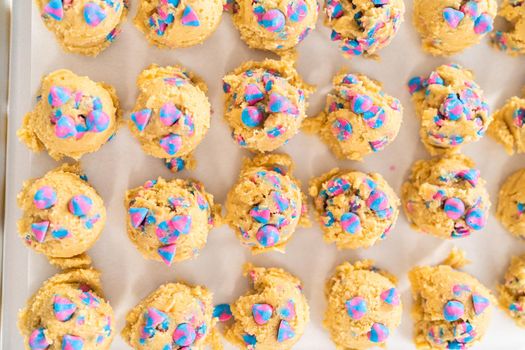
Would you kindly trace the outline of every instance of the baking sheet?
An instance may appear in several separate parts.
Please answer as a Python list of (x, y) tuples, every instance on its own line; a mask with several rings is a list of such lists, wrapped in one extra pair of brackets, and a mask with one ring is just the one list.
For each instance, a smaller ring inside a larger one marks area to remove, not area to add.
[[(283, 267), (301, 278), (311, 307), (311, 321), (295, 349), (334, 349), (333, 345), (321, 325), (325, 306), (323, 291), (324, 283), (336, 265), (346, 260), (369, 258), (398, 277), (404, 308), (403, 324), (391, 334), (388, 348), (396, 350), (413, 349), (410, 312), (411, 300), (406, 272), (415, 265), (437, 263), (445, 257), (454, 243), (465, 250), (473, 263), (464, 268), (493, 290), (501, 278), (511, 255), (525, 253), (525, 243), (516, 240), (499, 225), (492, 212), (487, 227), (480, 233), (465, 239), (447, 242), (411, 231), (403, 214), (388, 239), (367, 250), (337, 251), (335, 247), (324, 243), (317, 223), (311, 229), (299, 229), (288, 246), (286, 254), (270, 253), (253, 257), (238, 241), (229, 227), (221, 227), (210, 234), (207, 246), (196, 260), (179, 263), (172, 267), (143, 259), (125, 235), (124, 191), (157, 176), (173, 177), (159, 160), (146, 156), (126, 128), (122, 128), (114, 139), (98, 152), (84, 157), (81, 163), (92, 184), (104, 198), (108, 212), (107, 225), (101, 238), (90, 252), (96, 267), (102, 270), (105, 293), (116, 311), (118, 332), (122, 327), (127, 311), (162, 283), (181, 280), (206, 286), (215, 292), (215, 303), (231, 302), (249, 287), (241, 274), (242, 264), (247, 261), (260, 265)], [(148, 46), (144, 37), (130, 24), (139, 0), (133, 0), (130, 15), (119, 39), (96, 59), (63, 53), (42, 23), (32, 0), (14, 0), (8, 137), (2, 339), (2, 349), (22, 349), (22, 339), (16, 328), (17, 313), (31, 294), (56, 271), (45, 259), (26, 248), (16, 233), (16, 221), (21, 214), (16, 205), (16, 195), (25, 179), (40, 176), (59, 164), (45, 154), (33, 154), (17, 140), (15, 133), (21, 124), (23, 115), (32, 108), (42, 76), (55, 69), (67, 68), (96, 80), (103, 80), (115, 86), (126, 113), (132, 108), (136, 94), (135, 80), (140, 71), (152, 63), (163, 65), (180, 63), (202, 76), (209, 85), (209, 96), (214, 110), (210, 132), (196, 152), (199, 167), (191, 173), (185, 171), (176, 176), (194, 177), (202, 181), (219, 202), (224, 202), (228, 190), (237, 178), (241, 159), (249, 154), (231, 141), (229, 129), (222, 118), (221, 76), (247, 60), (272, 56), (266, 53), (248, 49), (240, 40), (227, 13), (215, 34), (200, 47), (168, 51)], [(309, 179), (337, 166), (381, 173), (398, 193), (413, 160), (428, 157), (418, 139), (418, 125), (405, 84), (413, 74), (425, 74), (440, 64), (453, 61), (473, 69), (493, 109), (502, 105), (506, 98), (518, 94), (525, 83), (525, 57), (513, 59), (491, 49), (486, 41), (451, 59), (434, 58), (421, 53), (417, 35), (411, 24), (412, 1), (405, 1), (407, 5), (406, 19), (393, 43), (381, 52), (381, 61), (359, 59), (345, 60), (329, 37), (329, 31), (319, 20), (318, 27), (299, 47), (298, 70), (305, 80), (318, 86), (318, 91), (310, 100), (309, 114), (314, 115), (321, 110), (333, 76), (342, 66), (383, 81), (385, 91), (401, 99), (405, 110), (403, 126), (397, 140), (382, 152), (368, 157), (364, 163), (336, 160), (316, 137), (299, 134), (282, 149), (293, 157), (296, 163), (296, 176), (302, 180), (304, 189)], [(525, 156), (510, 157), (492, 140), (486, 138), (480, 142), (464, 147), (464, 152), (474, 158), (487, 184), (494, 204), (499, 185), (511, 172), (525, 165)], [(484, 341), (473, 349), (525, 350), (525, 334), (501, 311), (497, 309)], [(117, 335), (111, 349), (129, 349)]]

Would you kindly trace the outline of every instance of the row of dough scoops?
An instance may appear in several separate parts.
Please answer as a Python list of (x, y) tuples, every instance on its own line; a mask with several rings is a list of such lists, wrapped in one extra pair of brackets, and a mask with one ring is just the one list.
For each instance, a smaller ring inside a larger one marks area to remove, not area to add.
[[(125, 193), (128, 237), (144, 257), (170, 265), (199, 255), (212, 228), (226, 222), (245, 246), (254, 253), (285, 249), (298, 225), (309, 225), (307, 198), (293, 174), (293, 163), (289, 155), (264, 152), (274, 151), (301, 129), (318, 134), (338, 158), (360, 159), (387, 146), (396, 136), (402, 121), (402, 103), (382, 90), (381, 84), (363, 75), (341, 72), (334, 77), (334, 87), (328, 95), (325, 109), (318, 116), (306, 118), (305, 107), (312, 87), (302, 81), (288, 59), (246, 63), (224, 77), (224, 117), (232, 129), (233, 140), (257, 154), (246, 159), (222, 209), (199, 181), (157, 178)], [(371, 246), (387, 237), (398, 217), (400, 204), (414, 229), (445, 239), (461, 238), (484, 229), (491, 203), (482, 177), (471, 160), (458, 152), (462, 144), (477, 141), (487, 131), (510, 153), (524, 151), (521, 136), (525, 115), (525, 99), (514, 97), (492, 115), (471, 72), (455, 64), (444, 65), (425, 76), (410, 78), (407, 85), (421, 124), (421, 140), (433, 158), (414, 162), (411, 174), (401, 188), (401, 200), (380, 174), (336, 168), (311, 180), (308, 187), (316, 219), (326, 241), (346, 250)], [(115, 333), (112, 309), (103, 296), (97, 273), (86, 253), (102, 232), (107, 217), (103, 201), (77, 164), (64, 164), (39, 178), (26, 181), (17, 199), (23, 213), (18, 225), (20, 235), (29, 248), (46, 255), (51, 263), (65, 270), (43, 284), (21, 313), (19, 325), (27, 349), (108, 349)], [(18, 135), (33, 151), (45, 150), (56, 160), (66, 157), (78, 160), (84, 154), (95, 151), (113, 137), (121, 123), (126, 123), (146, 153), (163, 160), (173, 172), (196, 163), (190, 154), (206, 134), (210, 121), (210, 106), (203, 81), (180, 66), (162, 67), (152, 66), (144, 70), (137, 79), (139, 91), (136, 105), (124, 122), (114, 88), (62, 69), (43, 78), (34, 110), (27, 114)], [(278, 268), (264, 269), (246, 265), (245, 272), (253, 282), (253, 289), (233, 303), (213, 306), (211, 293), (205, 288), (178, 283), (163, 285), (130, 311), (122, 336), (135, 349), (198, 349), (207, 344), (220, 347), (215, 324), (222, 320), (225, 338), (244, 349), (289, 349), (299, 340), (310, 317), (299, 279)], [(409, 273), (414, 297), (415, 344), (420, 348), (465, 349), (483, 337), (496, 299), (472, 276), (457, 270), (467, 262), (461, 251), (455, 251), (438, 267), (416, 267)], [(341, 264), (326, 285), (327, 307), (325, 325), (337, 346), (362, 350), (386, 342), (389, 334), (400, 324), (402, 309), (394, 277), (367, 260)], [(511, 175), (502, 186), (496, 213), (502, 224), (516, 237), (525, 237), (525, 195), (517, 185), (525, 178), (524, 170)], [(520, 325), (525, 326), (525, 258), (514, 258), (499, 290), (499, 304)]]

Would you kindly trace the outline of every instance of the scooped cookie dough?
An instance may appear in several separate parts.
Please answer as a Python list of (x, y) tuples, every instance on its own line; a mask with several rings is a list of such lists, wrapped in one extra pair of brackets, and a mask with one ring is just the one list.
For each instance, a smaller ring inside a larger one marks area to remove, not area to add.
[(223, 87), (225, 95), (225, 119), (232, 130), (232, 137), (239, 145), (255, 152), (270, 152), (282, 146), (298, 132), (302, 122), (306, 116), (306, 98), (314, 91), (313, 87), (304, 83), (289, 61), (267, 60), (260, 62), (248, 61), (223, 78)]
[(253, 289), (237, 299), (231, 306), (231, 310), (233, 317), (233, 323), (226, 329), (225, 334), (226, 339), (241, 349), (258, 350), (282, 350), (291, 349), (301, 337), (309, 320), (309, 307), (302, 290), (301, 280), (280, 268), (261, 268), (247, 264), (244, 269), (244, 276), (248, 275), (251, 279)]
[(420, 134), (421, 139), (427, 150), (433, 155), (442, 153), (458, 151), (461, 145), (477, 141), (484, 135), (492, 119), (489, 113), (489, 107), (483, 96), (483, 90), (475, 83), (473, 73), (455, 64), (440, 66), (427, 77), (415, 77), (410, 80), (408, 85), (417, 114), (421, 121)]
[(319, 7), (316, 0), (280, 0), (276, 1), (266, 0), (231, 0), (226, 2), (231, 4), (231, 10), (233, 14), (233, 23), (238, 30), (243, 41), (250, 47), (256, 49), (268, 50), (283, 54), (286, 50), (290, 50), (300, 43), (315, 27), (318, 17)]
[(18, 325), (21, 333), (24, 338), (24, 349), (29, 350), (61, 350), (100, 350), (109, 349), (114, 336), (114, 329), (115, 319), (110, 304), (104, 299), (100, 282), (100, 273), (92, 269), (74, 269), (54, 276), (47, 280), (42, 286), (29, 300), (25, 308), (20, 312)]
[(525, 54), (525, 3), (521, 0), (504, 0), (497, 15), (508, 22), (511, 30), (503, 31), (495, 31), (492, 35), (492, 41), (494, 46), (512, 56), (522, 55)]
[(345, 262), (337, 267), (334, 275), (326, 282), (325, 295), (327, 303), (323, 325), (330, 333), (332, 340), (338, 349), (348, 349), (363, 350), (386, 344), (389, 334), (401, 324), (402, 308), (399, 292), (396, 288), (396, 278), (374, 267), (372, 261), (365, 260), (352, 264)]
[(325, 174), (313, 179), (310, 183), (309, 193), (313, 198), (317, 218), (324, 232), (324, 238), (327, 243), (335, 243), (339, 249), (353, 249), (372, 246), (378, 241), (386, 238), (396, 221), (399, 213), (399, 199), (393, 190), (380, 174), (374, 173), (366, 174), (358, 171), (340, 170), (336, 168)]
[(390, 44), (404, 19), (405, 6), (403, 0), (324, 0), (324, 10), (326, 14), (325, 25), (332, 29), (331, 36), (331, 41), (338, 41), (341, 51), (346, 58), (351, 58), (356, 56), (360, 56), (376, 58), (378, 51)]
[(238, 180), (228, 194), (225, 205), (227, 213), (225, 219), (228, 224), (235, 232), (242, 244), (246, 246), (255, 254), (273, 250), (284, 252), (286, 243), (290, 240), (298, 225), (305, 226), (310, 225), (307, 215), (306, 198), (300, 188), (300, 183), (292, 176), (293, 164), (289, 156), (283, 154), (261, 155), (244, 161)]
[(495, 112), (493, 116), (493, 122), (489, 125), (488, 134), (504, 147), (505, 151), (511, 155), (515, 153), (525, 153), (525, 88), (523, 89), (523, 98), (521, 98), (516, 96), (509, 99), (502, 108)]
[(525, 256), (514, 256), (504, 276), (504, 283), (498, 286), (499, 300), (499, 304), (502, 309), (506, 311), (509, 316), (515, 321), (518, 326), (525, 327)]
[[(414, 341), (417, 349), (467, 349), (483, 338), (491, 319), (494, 299), (490, 291), (471, 275), (457, 270), (452, 266), (445, 264), (430, 266), (416, 267), (409, 272), (409, 279), (412, 286), (412, 291), (414, 302), (412, 313), (414, 321)], [(447, 260), (452, 261), (459, 257), (451, 256)], [(464, 261), (458, 261), (459, 265), (464, 265)], [(452, 255), (457, 253), (453, 251)]]
[(421, 37), (423, 50), (435, 56), (448, 56), (456, 54), (471, 46), (477, 44), (485, 35), (493, 30), (493, 24), (497, 11), (497, 0), (463, 0), (459, 1), (447, 0), (415, 0), (414, 7), (413, 21), (415, 26)]
[(204, 186), (199, 182), (192, 180), (175, 179), (167, 181), (159, 177), (158, 180), (147, 181), (144, 185), (130, 190), (126, 192), (125, 206), (128, 212), (127, 221), (127, 230), (129, 238), (145, 258), (164, 262), (166, 265), (196, 257), (207, 242), (208, 235), (211, 229), (220, 222), (220, 206), (214, 204), (213, 196), (205, 191)]
[(141, 0), (140, 6), (134, 19), (134, 24), (146, 37), (150, 43), (162, 48), (179, 48), (197, 45), (202, 43), (215, 31), (219, 24), (222, 16), (223, 8), (223, 3), (219, 0)]
[(127, 314), (125, 327), (122, 332), (122, 337), (133, 349), (140, 350), (190, 349), (204, 350), (208, 344), (213, 345), (216, 340), (213, 333), (216, 320), (212, 318), (213, 309), (212, 298), (212, 293), (202, 286), (191, 286), (181, 283), (169, 283), (161, 286), (144, 299)]
[(23, 213), (18, 223), (19, 234), (28, 247), (47, 256), (53, 263), (67, 267), (71, 267), (71, 262), (64, 258), (75, 258), (80, 265), (90, 262), (84, 254), (96, 241), (102, 232), (106, 219), (106, 212), (102, 198), (98, 194), (87, 182), (85, 177), (82, 173), (79, 165), (65, 164), (45, 174), (42, 178), (25, 181), (22, 189), (17, 198), (18, 206), (22, 209)]
[(517, 171), (507, 178), (500, 189), (496, 212), (496, 216), (503, 226), (516, 237), (523, 239), (525, 239), (525, 187), (523, 186), (525, 179), (525, 168)]
[(360, 74), (359, 75), (340, 73), (333, 78), (333, 90), (328, 94), (324, 111), (314, 118), (307, 118), (303, 124), (303, 130), (310, 133), (318, 133), (321, 138), (338, 158), (343, 158), (355, 160), (361, 160), (368, 154), (381, 151), (397, 137), (402, 121), (402, 107), (399, 100), (383, 92), (380, 83)]
[(417, 161), (413, 164), (410, 177), (402, 186), (402, 200), (405, 213), (412, 227), (417, 230), (444, 239), (465, 237), (475, 232), (483, 229), (486, 224), (491, 203), (485, 185), (485, 180), (481, 178), (478, 170), (474, 168), (474, 162), (469, 158), (460, 154)]
[(95, 152), (115, 134), (119, 125), (120, 117), (119, 103), (114, 88), (104, 83), (97, 83), (84, 76), (79, 76), (68, 70), (57, 70), (43, 78), (40, 90), (37, 99), (37, 104), (33, 111), (25, 115), (22, 126), (17, 133), (18, 137), (34, 152), (46, 150), (52, 158), (59, 160), (64, 157), (68, 157), (78, 160), (85, 154)]
[(55, 36), (57, 40), (64, 50), (68, 52), (77, 53), (90, 56), (95, 56), (108, 47), (116, 38), (120, 32), (119, 28), (127, 14), (129, 0), (36, 0), (36, 4), (40, 12), (45, 25)]
[(140, 91), (128, 123), (131, 132), (140, 142), (143, 150), (148, 154), (158, 158), (164, 158), (166, 166), (174, 172), (181, 170), (188, 164), (191, 169), (193, 161), (192, 153), (205, 136), (210, 126), (211, 112), (211, 106), (206, 95), (207, 87), (203, 80), (179, 66), (173, 66), (161, 67), (153, 65), (141, 72), (137, 80), (137, 85)]

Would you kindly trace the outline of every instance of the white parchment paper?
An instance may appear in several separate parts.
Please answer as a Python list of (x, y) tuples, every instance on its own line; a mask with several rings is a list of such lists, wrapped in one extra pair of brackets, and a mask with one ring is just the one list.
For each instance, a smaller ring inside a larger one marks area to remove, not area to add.
[[(233, 301), (248, 288), (248, 282), (241, 275), (242, 263), (249, 261), (259, 265), (283, 267), (301, 278), (311, 307), (311, 321), (304, 335), (295, 348), (304, 350), (333, 349), (333, 345), (321, 325), (325, 306), (324, 282), (341, 261), (369, 258), (399, 277), (404, 309), (403, 324), (390, 336), (388, 348), (395, 350), (415, 349), (412, 343), (411, 298), (406, 272), (417, 264), (434, 264), (442, 260), (454, 243), (465, 250), (473, 263), (464, 268), (493, 290), (501, 279), (511, 255), (525, 253), (525, 243), (514, 238), (501, 227), (492, 213), (485, 230), (466, 239), (446, 242), (411, 230), (402, 214), (388, 239), (367, 250), (341, 251), (323, 242), (320, 229), (316, 223), (311, 229), (299, 229), (288, 246), (286, 254), (270, 253), (254, 257), (240, 245), (230, 228), (222, 227), (213, 231), (199, 258), (170, 267), (143, 259), (128, 239), (125, 232), (124, 191), (152, 178), (173, 176), (159, 160), (145, 155), (126, 128), (122, 128), (114, 139), (99, 151), (82, 159), (82, 164), (92, 184), (104, 198), (108, 212), (108, 221), (102, 236), (90, 253), (97, 268), (102, 271), (105, 293), (116, 311), (118, 332), (122, 328), (127, 311), (162, 283), (180, 280), (207, 286), (214, 292), (216, 303)], [(63, 53), (42, 23), (32, 0), (14, 0), (8, 154), (2, 338), (3, 350), (22, 349), (22, 339), (16, 328), (17, 312), (42, 282), (56, 272), (45, 259), (25, 247), (16, 232), (16, 221), (20, 215), (15, 199), (24, 179), (40, 176), (58, 164), (45, 154), (32, 154), (15, 136), (24, 114), (32, 108), (41, 77), (54, 69), (67, 68), (96, 80), (102, 80), (115, 86), (127, 116), (136, 96), (135, 80), (140, 71), (152, 63), (163, 65), (179, 63), (201, 75), (209, 85), (209, 96), (214, 110), (211, 130), (196, 152), (198, 167), (192, 173), (185, 171), (176, 176), (198, 178), (220, 203), (237, 177), (242, 157), (250, 155), (231, 141), (229, 129), (222, 118), (221, 77), (244, 61), (272, 56), (267, 53), (248, 49), (241, 41), (227, 13), (215, 34), (200, 47), (168, 51), (149, 46), (144, 38), (132, 25), (130, 20), (136, 11), (138, 0), (133, 0), (129, 18), (119, 39), (96, 59)], [(407, 0), (407, 15), (399, 33), (391, 45), (382, 51), (379, 62), (359, 58), (349, 61), (344, 59), (320, 19), (317, 28), (299, 47), (298, 70), (306, 81), (317, 85), (318, 90), (310, 100), (309, 114), (314, 115), (321, 110), (333, 76), (341, 67), (366, 74), (383, 82), (385, 91), (401, 99), (405, 110), (403, 126), (397, 140), (382, 152), (368, 157), (365, 162), (338, 161), (316, 137), (299, 134), (281, 150), (293, 156), (297, 166), (296, 176), (302, 180), (304, 189), (309, 179), (337, 166), (381, 173), (398, 193), (413, 160), (429, 157), (418, 138), (418, 124), (405, 83), (413, 74), (427, 74), (441, 63), (457, 62), (473, 70), (493, 109), (500, 107), (507, 97), (518, 94), (525, 83), (525, 57), (511, 58), (490, 48), (487, 41), (451, 59), (434, 58), (422, 53), (411, 19), (412, 1)], [(464, 148), (464, 152), (475, 159), (483, 177), (487, 180), (492, 202), (496, 202), (498, 189), (505, 177), (525, 164), (525, 156), (508, 157), (499, 145), (487, 138)], [(519, 328), (501, 311), (497, 309), (485, 340), (474, 348), (481, 350), (525, 350), (525, 331)], [(111, 349), (128, 349), (117, 335)]]

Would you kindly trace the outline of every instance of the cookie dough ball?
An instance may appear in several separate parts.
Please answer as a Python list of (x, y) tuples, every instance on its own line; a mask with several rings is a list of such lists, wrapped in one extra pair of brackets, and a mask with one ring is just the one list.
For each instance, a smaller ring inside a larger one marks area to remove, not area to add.
[(167, 181), (159, 177), (158, 180), (147, 181), (144, 185), (127, 191), (125, 201), (125, 206), (128, 212), (127, 221), (127, 230), (129, 238), (145, 258), (164, 262), (166, 265), (196, 257), (206, 244), (209, 232), (217, 224), (220, 217), (220, 206), (214, 204), (213, 196), (205, 191), (204, 186), (199, 182), (192, 180), (175, 179)]
[(233, 322), (226, 330), (225, 335), (226, 339), (241, 349), (274, 350), (282, 350), (291, 349), (301, 337), (309, 320), (309, 307), (302, 290), (301, 280), (280, 268), (261, 268), (246, 264), (244, 276), (249, 275), (254, 288), (238, 299), (231, 305), (231, 311), (233, 315)]
[(415, 0), (414, 5), (413, 21), (415, 26), (421, 37), (423, 50), (435, 56), (449, 56), (460, 52), (467, 48), (480, 42), (484, 35), (493, 30), (493, 24), (497, 11), (497, 0), (472, 0), (466, 1), (444, 0)]
[(40, 12), (45, 25), (55, 36), (57, 40), (65, 51), (75, 53), (91, 56), (95, 56), (108, 47), (115, 39), (120, 32), (119, 27), (125, 19), (128, 7), (128, 0), (36, 0), (36, 4)]
[(521, 98), (516, 96), (509, 99), (502, 108), (495, 112), (493, 116), (493, 120), (488, 129), (488, 134), (504, 147), (505, 151), (511, 155), (515, 153), (525, 153), (525, 88), (523, 89), (523, 98)]
[(421, 121), (420, 134), (421, 139), (427, 150), (433, 155), (441, 153), (458, 151), (461, 145), (477, 141), (484, 135), (492, 119), (489, 113), (489, 107), (484, 97), (481, 88), (475, 83), (473, 73), (455, 64), (440, 66), (427, 77), (415, 77), (410, 80), (408, 85), (417, 114)]
[(291, 158), (286, 155), (261, 155), (249, 160), (245, 160), (237, 182), (230, 191), (227, 196), (225, 207), (227, 212), (225, 220), (234, 231), (242, 244), (246, 246), (255, 254), (273, 250), (284, 252), (285, 246), (291, 238), (298, 225), (307, 226), (309, 222), (307, 216), (306, 197), (302, 194), (299, 183), (292, 175), (293, 166)]
[(205, 136), (210, 126), (211, 112), (211, 106), (206, 95), (207, 87), (203, 80), (179, 66), (173, 66), (161, 67), (152, 65), (141, 73), (136, 81), (140, 92), (128, 122), (132, 134), (140, 141), (143, 151), (150, 155), (159, 158), (164, 158), (168, 168), (174, 171), (179, 171), (188, 163), (192, 163), (192, 153)]
[(525, 54), (525, 2), (518, 0), (504, 0), (497, 15), (508, 22), (511, 30), (505, 31), (497, 31), (492, 34), (492, 41), (494, 46), (512, 56), (522, 55)]
[(303, 125), (303, 130), (312, 133), (318, 133), (323, 142), (327, 144), (334, 154), (339, 158), (344, 158), (354, 160), (361, 160), (368, 154), (381, 151), (397, 137), (402, 121), (402, 107), (399, 100), (383, 92), (381, 84), (363, 75), (359, 75), (340, 73), (333, 78), (333, 90), (328, 94), (324, 111), (314, 118), (307, 118)]
[[(416, 267), (409, 272), (409, 279), (412, 286), (412, 293), (414, 301), (412, 312), (414, 323), (414, 341), (417, 349), (467, 349), (483, 338), (491, 319), (494, 299), (489, 290), (475, 278), (468, 274), (457, 270), (446, 264), (435, 266)], [(451, 256), (448, 260), (455, 260), (457, 257)]]
[(500, 189), (496, 212), (496, 216), (503, 226), (516, 237), (525, 239), (525, 187), (523, 186), (525, 179), (525, 168), (517, 171), (507, 178)]
[(161, 286), (144, 299), (127, 314), (125, 327), (122, 332), (123, 339), (134, 349), (139, 350), (191, 349), (200, 350), (207, 349), (206, 345), (214, 338), (210, 334), (214, 328), (216, 320), (212, 318), (213, 309), (212, 294), (206, 288), (198, 286), (193, 287), (182, 283), (170, 283)]
[(332, 29), (331, 36), (331, 41), (338, 41), (341, 51), (346, 58), (351, 58), (356, 56), (360, 56), (376, 58), (379, 50), (389, 45), (399, 28), (404, 19), (405, 6), (403, 0), (324, 0), (324, 9), (326, 14), (325, 25)]
[(325, 174), (313, 179), (310, 183), (309, 193), (313, 198), (317, 218), (324, 232), (324, 238), (327, 243), (335, 243), (339, 249), (353, 249), (372, 246), (378, 241), (386, 238), (396, 221), (399, 213), (399, 200), (396, 194), (380, 174), (374, 173), (365, 174), (361, 172), (348, 170), (340, 170), (336, 168)]
[(33, 111), (25, 115), (22, 126), (17, 133), (18, 137), (34, 152), (47, 151), (51, 157), (57, 160), (68, 157), (78, 160), (85, 154), (95, 152), (113, 136), (117, 130), (120, 118), (119, 103), (114, 88), (104, 83), (97, 83), (84, 76), (79, 76), (68, 70), (58, 70), (43, 78), (36, 105)]
[(106, 221), (106, 210), (102, 199), (95, 190), (87, 183), (86, 178), (82, 173), (79, 165), (65, 164), (45, 174), (42, 178), (25, 181), (22, 189), (17, 198), (18, 205), (24, 213), (18, 222), (19, 234), (28, 247), (47, 256), (54, 263), (61, 265), (60, 260), (67, 264), (66, 258), (82, 258), (81, 254), (85, 253), (98, 240)]
[(306, 99), (313, 91), (313, 87), (305, 84), (289, 62), (272, 60), (268, 59), (262, 62), (247, 62), (223, 78), (223, 87), (225, 95), (225, 119), (232, 129), (232, 137), (239, 145), (255, 152), (269, 152), (278, 148), (287, 142), (298, 132), (302, 122), (306, 116)]
[(25, 308), (20, 312), (18, 325), (21, 333), (24, 338), (24, 349), (29, 350), (52, 350), (65, 349), (100, 350), (109, 349), (114, 336), (114, 329), (115, 319), (110, 304), (104, 299), (100, 282), (100, 272), (90, 269), (74, 269), (54, 276), (47, 280), (42, 286), (29, 300)]
[(504, 277), (504, 283), (498, 286), (499, 302), (500, 307), (508, 313), (511, 318), (515, 321), (518, 326), (525, 327), (525, 256), (518, 257), (513, 257)]
[(192, 46), (203, 43), (217, 28), (221, 20), (223, 9), (223, 5), (221, 0), (192, 0), (181, 2), (181, 0), (141, 0), (140, 6), (134, 19), (134, 24), (146, 37), (150, 43), (161, 48), (179, 48)]
[(410, 177), (402, 186), (402, 200), (405, 213), (412, 227), (417, 230), (443, 239), (467, 237), (472, 233), (483, 229), (486, 224), (491, 203), (485, 185), (485, 180), (480, 177), (479, 170), (474, 168), (474, 162), (468, 157), (461, 155), (453, 155), (417, 161), (413, 164)]
[(243, 41), (250, 47), (256, 49), (268, 50), (280, 53), (293, 48), (301, 42), (315, 27), (318, 16), (318, 4), (316, 0), (258, 0), (254, 1), (250, 0), (232, 0), (233, 23), (238, 30)]
[(327, 307), (323, 324), (330, 333), (332, 339), (338, 349), (347, 349), (364, 350), (384, 345), (392, 331), (401, 324), (402, 308), (399, 292), (396, 288), (396, 278), (374, 267), (373, 262), (364, 260), (352, 264), (345, 262), (337, 267), (335, 273), (327, 282), (325, 289), (325, 294), (327, 302)]

